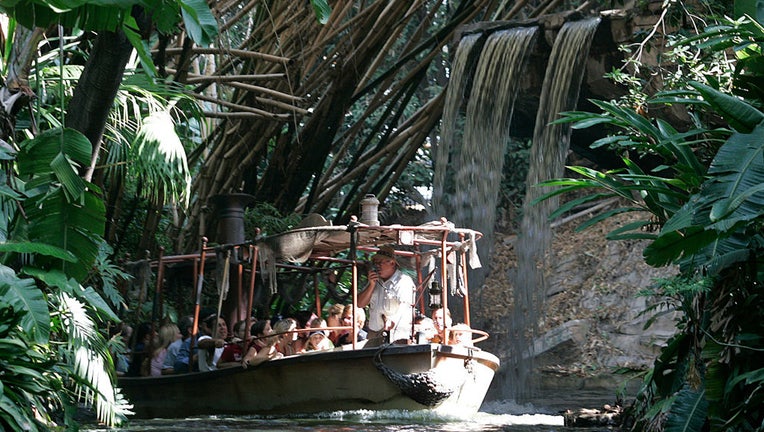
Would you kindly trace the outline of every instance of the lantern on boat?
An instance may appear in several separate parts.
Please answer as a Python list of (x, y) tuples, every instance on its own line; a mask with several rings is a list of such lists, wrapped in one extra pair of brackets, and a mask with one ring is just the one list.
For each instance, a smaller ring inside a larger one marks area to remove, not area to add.
[(367, 225), (372, 226), (379, 226), (380, 224), (378, 217), (378, 207), (380, 203), (374, 194), (367, 194), (363, 200), (361, 200), (361, 215), (360, 222)]
[(441, 305), (441, 296), (442, 292), (440, 287), (437, 281), (433, 281), (431, 286), (429, 290), (430, 298), (430, 309), (438, 309)]

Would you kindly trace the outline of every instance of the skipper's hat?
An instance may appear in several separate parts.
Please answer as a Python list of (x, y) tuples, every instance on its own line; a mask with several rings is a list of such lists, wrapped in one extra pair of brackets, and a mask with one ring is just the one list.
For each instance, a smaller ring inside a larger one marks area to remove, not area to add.
[(379, 250), (371, 257), (372, 261), (377, 261), (383, 259), (389, 259), (393, 260), (397, 262), (396, 256), (395, 254), (395, 250), (392, 246), (388, 245), (379, 246)]

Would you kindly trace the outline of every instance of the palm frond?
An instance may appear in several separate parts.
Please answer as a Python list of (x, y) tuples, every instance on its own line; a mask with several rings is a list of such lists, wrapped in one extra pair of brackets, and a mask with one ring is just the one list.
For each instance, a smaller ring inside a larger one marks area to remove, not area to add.
[[(145, 119), (133, 146), (133, 166), (136, 170), (145, 180), (151, 199), (158, 204), (163, 204), (162, 199), (170, 199), (174, 201), (188, 201), (190, 197), (191, 177), (185, 150), (174, 128), (174, 123), (168, 112), (161, 111), (152, 114)], [(162, 191), (161, 195), (155, 192)]]
[(72, 373), (70, 377), (75, 383), (74, 395), (88, 405), (95, 406), (98, 419), (109, 425), (114, 425), (124, 420), (130, 412), (130, 408), (115, 387), (112, 376), (107, 372), (113, 369), (112, 359), (105, 339), (87, 313), (85, 305), (65, 292), (59, 292), (55, 297), (59, 329), (66, 337), (65, 344), (60, 346), (60, 357), (63, 362), (62, 369)]
[(124, 300), (119, 290), (119, 283), (122, 281), (128, 281), (134, 277), (124, 271), (121, 267), (112, 262), (111, 257), (114, 251), (106, 242), (102, 242), (94, 265), (96, 269), (95, 275), (99, 278), (100, 282), (94, 284), (100, 287), (103, 297), (109, 304), (113, 308), (118, 309), (124, 305)]

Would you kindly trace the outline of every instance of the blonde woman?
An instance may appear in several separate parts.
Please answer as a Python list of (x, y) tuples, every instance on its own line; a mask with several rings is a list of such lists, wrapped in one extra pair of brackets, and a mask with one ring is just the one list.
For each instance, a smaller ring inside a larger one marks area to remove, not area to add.
[(161, 376), (164, 362), (167, 352), (167, 347), (172, 343), (182, 337), (181, 333), (177, 325), (170, 323), (160, 327), (154, 348), (152, 351), (152, 355), (150, 363), (150, 376)]
[[(329, 308), (328, 315), (326, 321), (326, 327), (339, 327), (343, 325), (342, 320), (342, 316), (345, 306), (341, 304), (334, 304)], [(332, 341), (333, 344), (337, 344), (341, 331), (339, 330), (330, 330), (328, 334), (328, 338)]]
[(273, 327), (273, 333), (276, 334), (277, 340), (275, 347), (278, 352), (285, 356), (293, 355), (298, 353), (298, 347), (296, 347), (297, 338), (297, 334), (295, 331), (297, 327), (297, 322), (292, 318), (286, 318), (276, 322)]

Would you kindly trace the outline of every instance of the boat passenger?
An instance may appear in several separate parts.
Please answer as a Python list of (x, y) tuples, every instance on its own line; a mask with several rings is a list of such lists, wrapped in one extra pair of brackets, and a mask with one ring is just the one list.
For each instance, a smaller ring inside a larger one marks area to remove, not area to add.
[[(344, 305), (340, 304), (333, 304), (329, 309), (326, 321), (327, 323), (327, 327), (339, 327), (343, 325), (341, 317), (344, 309)], [(336, 345), (341, 331), (339, 330), (328, 330), (328, 338)]]
[(470, 327), (466, 324), (461, 323), (451, 327), (450, 331), (449, 340), (449, 345), (453, 345), (471, 347), (473, 346), (472, 341), (472, 332)]
[(162, 369), (168, 350), (169, 345), (177, 340), (181, 340), (182, 335), (177, 325), (169, 323), (161, 326), (158, 333), (157, 342), (153, 348), (150, 364), (150, 376), (162, 376)]
[[(358, 295), (358, 306), (363, 307), (369, 306), (368, 326), (369, 332), (367, 347), (378, 346), (386, 342), (403, 343), (408, 343), (411, 334), (414, 297), (416, 286), (412, 278), (401, 272), (393, 247), (384, 245), (372, 256), (373, 265), (367, 272), (368, 283), (365, 289)], [(384, 333), (387, 332), (387, 341)]]
[(437, 331), (435, 327), (434, 321), (430, 318), (422, 314), (417, 313), (415, 317), (414, 324), (414, 330), (417, 337), (417, 343), (425, 343), (432, 342), (433, 338), (437, 335)]
[(292, 318), (285, 318), (276, 322), (272, 329), (277, 335), (276, 350), (285, 356), (293, 355), (299, 353), (296, 350), (295, 343), (297, 340), (297, 333), (294, 331), (297, 327), (297, 322)]
[(126, 376), (149, 376), (150, 346), (154, 336), (154, 331), (151, 323), (145, 322), (139, 325), (137, 331), (133, 332), (134, 339), (131, 344), (132, 355)]
[(230, 341), (225, 346), (217, 364), (218, 369), (223, 368), (240, 366), (243, 357), (245, 344), (244, 339), (246, 335), (246, 320), (240, 320), (234, 326), (234, 335)]
[(439, 307), (434, 309), (432, 313), (432, 319), (435, 326), (436, 333), (430, 341), (434, 343), (443, 343), (442, 335), (445, 328), (450, 328), (452, 324), (452, 320), (450, 310)]
[[(199, 371), (203, 372), (208, 371), (215, 370), (218, 360), (222, 354), (225, 344), (225, 340), (228, 335), (228, 329), (225, 320), (213, 313), (200, 322), (199, 330), (202, 335), (198, 339), (197, 344), (198, 350), (197, 354)], [(214, 325), (218, 326), (213, 339)]]
[(270, 320), (266, 319), (257, 322), (252, 326), (251, 333), (254, 337), (253, 341), (249, 345), (248, 350), (241, 362), (241, 367), (246, 368), (249, 366), (255, 366), (270, 360), (283, 357), (281, 353), (277, 351), (275, 346), (276, 342), (276, 338), (271, 336), (273, 332), (270, 324)]
[[(181, 338), (173, 342), (167, 347), (167, 351), (161, 372), (162, 375), (172, 374), (176, 373), (175, 366), (178, 361), (180, 352), (184, 342), (189, 340), (193, 325), (193, 317), (189, 316), (180, 319), (178, 326), (181, 334)], [(186, 357), (186, 361), (181, 366), (177, 373), (188, 372), (188, 357)]]
[[(297, 323), (297, 330), (303, 330), (309, 328), (312, 321), (317, 318), (316, 314), (309, 310), (299, 310), (293, 316)], [(294, 345), (296, 353), (304, 352), (304, 348), (307, 343), (308, 333), (307, 331), (297, 332), (297, 340)]]
[(190, 328), (187, 337), (183, 340), (176, 356), (175, 362), (173, 366), (173, 373), (179, 374), (191, 372), (194, 368), (193, 366), (197, 364), (196, 357), (196, 348), (195, 346), (192, 353), (191, 342), (193, 338), (192, 331)]
[[(357, 332), (357, 343), (367, 339), (367, 333), (363, 328), (366, 321), (366, 316), (363, 308), (357, 307), (355, 319), (356, 317), (355, 325)], [(353, 304), (346, 304), (343, 310), (341, 322), (343, 326), (348, 326), (353, 325)], [(352, 330), (342, 330), (335, 345), (343, 345), (352, 343)]]
[(323, 330), (315, 330), (310, 333), (308, 339), (305, 350), (306, 352), (317, 351), (325, 351), (334, 349), (334, 346), (330, 339), (327, 336), (327, 331)]

